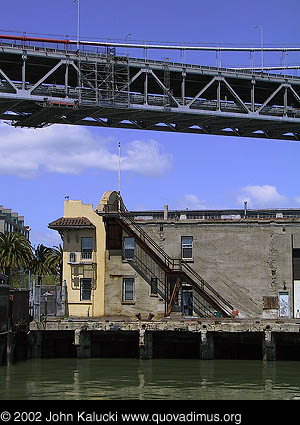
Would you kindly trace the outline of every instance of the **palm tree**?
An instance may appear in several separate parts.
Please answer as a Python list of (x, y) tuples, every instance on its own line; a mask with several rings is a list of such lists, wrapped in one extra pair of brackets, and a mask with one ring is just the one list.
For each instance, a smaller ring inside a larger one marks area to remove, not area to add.
[(53, 273), (54, 274), (58, 274), (60, 278), (60, 285), (62, 285), (63, 264), (63, 249), (60, 243), (59, 246), (55, 246), (51, 248), (51, 252), (48, 254), (46, 262), (49, 268)]
[(6, 232), (4, 233), (0, 233), (0, 269), (10, 278), (11, 271), (22, 267), (27, 268), (30, 266), (33, 257), (31, 244), (25, 237), (25, 236), (17, 232), (12, 232), (10, 233)]
[(34, 274), (38, 276), (38, 285), (41, 285), (42, 281), (42, 276), (44, 275), (48, 275), (52, 274), (52, 270), (49, 267), (47, 261), (48, 256), (51, 254), (51, 248), (49, 248), (43, 245), (44, 244), (40, 244), (36, 247), (34, 251), (34, 255), (31, 266), (31, 270)]

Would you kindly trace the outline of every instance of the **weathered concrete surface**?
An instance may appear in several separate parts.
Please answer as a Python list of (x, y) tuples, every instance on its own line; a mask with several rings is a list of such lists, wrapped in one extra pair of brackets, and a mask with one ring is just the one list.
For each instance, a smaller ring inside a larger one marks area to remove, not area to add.
[(270, 330), (272, 329), (266, 329), (264, 333), (263, 352), (263, 360), (271, 361), (276, 360), (276, 337), (272, 331)]
[(139, 353), (140, 359), (144, 360), (148, 360), (152, 359), (153, 355), (153, 334), (148, 331), (146, 331), (146, 327), (139, 330)]
[(298, 240), (300, 233), (300, 223), (298, 219), (291, 222), (276, 220), (224, 220), (219, 222), (215, 220), (185, 220), (173, 221), (169, 220), (163, 222), (153, 221), (137, 222), (166, 252), (172, 258), (181, 259), (181, 236), (193, 236), (193, 260), (190, 265), (212, 286), (239, 311), (242, 318), (267, 317), (269, 312), (263, 308), (263, 296), (278, 296), (278, 291), (286, 290), (289, 294), (292, 315), (293, 293), (292, 258), (293, 240)]
[(117, 331), (138, 331), (142, 330), (154, 332), (157, 331), (180, 331), (199, 332), (203, 331), (208, 332), (262, 332), (266, 331), (277, 332), (291, 332), (300, 333), (300, 319), (283, 320), (279, 319), (275, 320), (260, 320), (238, 319), (222, 319), (218, 320), (210, 319), (195, 319), (176, 321), (168, 320), (150, 321), (107, 319), (92, 319), (88, 320), (84, 319), (55, 319), (51, 318), (42, 322), (30, 322), (30, 330), (33, 331), (42, 330), (40, 331), (55, 330), (60, 331), (81, 329), (86, 330)]
[[(114, 255), (110, 255), (109, 251), (106, 251), (106, 266), (105, 305), (105, 316), (119, 315), (134, 318), (136, 314), (141, 313), (145, 315), (153, 312), (156, 317), (163, 317), (165, 310), (165, 304), (163, 299), (158, 295), (151, 295), (150, 285), (138, 274), (128, 262), (122, 260), (122, 252), (115, 252)], [(127, 278), (128, 277), (134, 278), (134, 301), (122, 301), (123, 278)]]
[[(275, 361), (278, 355), (281, 360), (283, 354), (288, 361), (290, 355), (293, 360), (300, 358), (300, 320), (259, 320), (253, 321), (245, 319), (241, 320), (229, 319), (215, 320), (211, 319), (201, 320), (173, 320), (149, 321), (115, 320), (109, 319), (103, 320), (67, 319), (63, 320), (51, 319), (42, 323), (34, 322), (30, 324), (30, 337), (32, 341), (31, 357), (41, 357), (42, 351), (47, 358), (47, 349), (43, 345), (43, 340), (49, 340), (55, 332), (59, 334), (68, 331), (68, 335), (73, 336), (73, 344), (76, 348), (78, 358), (87, 358), (95, 356), (95, 346), (97, 355), (103, 351), (93, 344), (100, 344), (94, 338), (101, 333), (106, 335), (105, 339), (100, 340), (100, 343), (109, 344), (118, 335), (123, 334), (123, 344), (129, 344), (127, 338), (136, 333), (139, 335), (132, 350), (133, 357), (138, 357), (143, 360), (158, 358), (165, 355), (166, 345), (179, 344), (173, 353), (169, 351), (170, 357), (180, 351), (183, 356), (190, 354), (193, 358), (197, 357), (203, 360), (210, 360), (216, 358), (229, 358), (228, 353), (235, 358), (241, 353), (241, 345), (249, 347), (250, 352), (244, 350), (242, 355), (248, 355), (252, 358), (270, 361)], [(186, 348), (188, 352), (184, 352), (184, 345), (187, 338), (194, 343), (194, 348)], [(114, 356), (117, 352), (111, 351), (109, 355)], [(293, 354), (289, 353), (292, 348)], [(71, 353), (71, 357), (75, 355)]]
[(83, 327), (84, 328), (79, 328), (75, 329), (74, 342), (75, 347), (76, 345), (77, 353), (77, 358), (90, 358), (91, 356), (91, 337), (90, 332), (87, 331), (87, 328)]

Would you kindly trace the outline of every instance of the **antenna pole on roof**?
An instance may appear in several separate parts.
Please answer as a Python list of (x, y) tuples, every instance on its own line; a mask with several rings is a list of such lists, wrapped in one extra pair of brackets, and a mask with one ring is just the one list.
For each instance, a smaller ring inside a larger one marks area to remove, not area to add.
[(118, 203), (119, 213), (121, 210), (120, 193), (120, 164), (121, 154), (121, 150), (120, 141), (118, 144), (118, 195), (119, 195), (118, 199)]
[(120, 141), (118, 144), (118, 192), (120, 195), (120, 156), (121, 150)]

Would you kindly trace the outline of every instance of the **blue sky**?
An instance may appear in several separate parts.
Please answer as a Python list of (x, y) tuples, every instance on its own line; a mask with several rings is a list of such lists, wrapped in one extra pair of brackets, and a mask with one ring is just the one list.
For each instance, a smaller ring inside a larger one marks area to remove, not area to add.
[[(165, 203), (172, 209), (185, 208), (243, 208), (243, 200), (247, 199), (251, 208), (288, 207), (300, 207), (299, 165), (300, 144), (295, 142), (199, 135), (179, 134), (134, 130), (56, 126), (38, 130), (16, 129), (0, 122), (0, 204), (25, 216), (25, 223), (31, 227), (31, 240), (33, 245), (41, 243), (51, 246), (60, 242), (57, 233), (46, 228), (49, 222), (63, 215), (63, 204), (65, 195), (96, 206), (104, 191), (118, 189), (117, 163), (118, 145), (120, 140), (122, 156), (121, 192), (128, 209), (162, 209)], [(279, 1), (275, 0), (245, 2), (232, 0), (226, 2), (219, 0), (208, 2), (192, 0), (180, 1), (119, 1), (81, 0), (80, 29), (81, 39), (131, 40), (198, 44), (260, 46), (260, 32), (254, 25), (263, 25), (264, 44), (283, 46), (300, 45), (299, 38), (300, 33), (299, 20), (300, 4), (298, 0)], [(71, 0), (42, 1), (38, 0), (17, 1), (1, 3), (0, 33), (53, 34), (76, 39), (77, 25), (77, 5)], [(249, 65), (249, 54), (223, 54), (221, 58), (223, 66)], [(186, 60), (216, 66), (216, 53), (201, 54), (189, 53)], [(265, 65), (280, 64), (281, 55), (265, 54)], [(287, 64), (300, 64), (300, 52), (286, 56)], [(255, 63), (260, 64), (260, 55), (256, 54)], [(156, 52), (158, 60), (166, 53)]]

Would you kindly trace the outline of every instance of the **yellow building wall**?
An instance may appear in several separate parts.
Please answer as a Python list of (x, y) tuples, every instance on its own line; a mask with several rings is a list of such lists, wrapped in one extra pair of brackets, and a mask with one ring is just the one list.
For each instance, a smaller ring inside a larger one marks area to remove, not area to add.
[[(102, 217), (97, 214), (94, 210), (92, 204), (84, 204), (80, 201), (74, 200), (66, 200), (64, 204), (64, 217), (87, 217), (96, 229), (90, 229), (86, 228), (65, 230), (64, 235), (64, 254), (63, 278), (66, 282), (67, 286), (68, 306), (68, 315), (78, 317), (100, 317), (104, 315), (104, 296), (105, 274), (105, 259), (106, 233)], [(76, 252), (76, 260), (80, 259), (81, 251), (81, 237), (89, 237), (93, 236), (93, 256), (92, 260), (79, 260), (83, 263), (88, 262), (92, 262), (96, 263), (96, 284), (92, 291), (91, 301), (80, 301), (80, 289), (75, 289), (72, 284), (71, 277), (70, 252)]]

